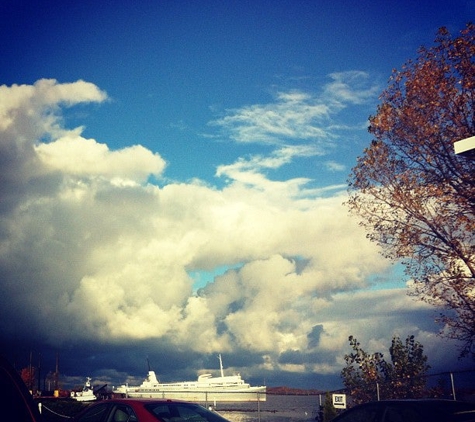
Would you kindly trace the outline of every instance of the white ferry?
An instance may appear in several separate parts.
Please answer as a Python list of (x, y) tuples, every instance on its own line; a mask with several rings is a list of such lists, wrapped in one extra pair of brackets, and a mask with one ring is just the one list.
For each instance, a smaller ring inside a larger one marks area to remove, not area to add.
[(149, 369), (147, 377), (140, 386), (130, 386), (126, 384), (116, 388), (112, 393), (119, 394), (124, 397), (161, 398), (166, 398), (177, 399), (200, 402), (239, 402), (262, 401), (266, 400), (266, 386), (252, 386), (244, 381), (239, 374), (228, 376), (224, 375), (221, 355), (219, 355), (221, 377), (214, 377), (210, 374), (206, 374), (200, 375), (196, 381), (188, 381), (168, 383), (161, 383), (157, 378), (155, 372)]

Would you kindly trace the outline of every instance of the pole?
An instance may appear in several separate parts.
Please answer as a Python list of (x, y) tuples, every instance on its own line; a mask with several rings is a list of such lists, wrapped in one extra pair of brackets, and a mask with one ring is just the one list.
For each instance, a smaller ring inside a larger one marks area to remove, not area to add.
[(261, 393), (257, 392), (257, 408), (258, 418), (258, 422), (262, 421), (261, 420), (260, 409), (260, 394)]
[(28, 387), (31, 393), (33, 394), (33, 376), (32, 357), (32, 352), (30, 349), (29, 364), (29, 374)]
[(41, 378), (41, 353), (39, 353), (38, 360), (38, 392), (42, 391), (41, 390), (41, 384), (40, 386)]
[(218, 355), (218, 356), (220, 364), (220, 369), (221, 377), (224, 377), (224, 374), (223, 367), (221, 354)]
[(56, 366), (54, 380), (54, 387), (55, 391), (58, 391), (59, 389), (59, 354), (57, 351), (56, 356)]
[(454, 402), (456, 400), (456, 396), (454, 384), (454, 379), (452, 371), (450, 374), (451, 379), (452, 391), (453, 398)]

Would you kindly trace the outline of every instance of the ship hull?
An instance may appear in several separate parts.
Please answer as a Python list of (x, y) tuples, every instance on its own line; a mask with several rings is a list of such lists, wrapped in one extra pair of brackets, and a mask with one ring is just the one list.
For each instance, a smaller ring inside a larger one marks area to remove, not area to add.
[(178, 390), (138, 389), (129, 389), (126, 393), (122, 393), (122, 396), (134, 398), (164, 398), (184, 400), (203, 403), (224, 402), (249, 402), (266, 401), (266, 393), (265, 388), (261, 388), (230, 391), (220, 390)]
[(88, 395), (86, 396), (73, 396), (72, 398), (77, 401), (82, 402), (86, 402), (93, 401), (97, 399), (98, 398), (94, 396), (90, 396)]
[(214, 377), (210, 374), (201, 374), (196, 381), (188, 381), (173, 383), (160, 383), (158, 380), (154, 371), (149, 369), (148, 375), (141, 385), (137, 386), (131, 386), (125, 384), (117, 388), (114, 393), (123, 397), (140, 398), (166, 398), (193, 401), (202, 403), (217, 402), (258, 402), (266, 400), (266, 386), (252, 386), (244, 381), (239, 374), (229, 376), (225, 376), (222, 365), (221, 355), (219, 355), (221, 373), (221, 377)]

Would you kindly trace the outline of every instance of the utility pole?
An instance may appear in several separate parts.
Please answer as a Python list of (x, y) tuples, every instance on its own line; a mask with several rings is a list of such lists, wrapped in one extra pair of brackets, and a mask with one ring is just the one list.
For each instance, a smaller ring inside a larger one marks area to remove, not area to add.
[(32, 357), (32, 352), (30, 349), (29, 360), (29, 364), (28, 371), (29, 369), (28, 382), (28, 387), (31, 392), (32, 392), (33, 388), (33, 376)]
[(38, 376), (37, 383), (37, 391), (40, 392), (41, 390), (40, 382), (41, 380), (41, 353), (39, 353), (38, 358), (38, 371), (37, 378)]
[(57, 351), (56, 356), (56, 367), (54, 377), (54, 387), (55, 391), (59, 390), (59, 354)]

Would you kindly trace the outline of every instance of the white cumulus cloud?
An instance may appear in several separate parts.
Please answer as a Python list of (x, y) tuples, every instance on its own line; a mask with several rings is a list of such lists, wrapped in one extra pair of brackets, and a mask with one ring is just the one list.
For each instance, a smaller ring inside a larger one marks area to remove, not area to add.
[[(160, 187), (147, 180), (152, 175), (161, 176), (166, 164), (159, 154), (137, 145), (115, 151), (95, 140), (82, 138), (82, 128), (64, 129), (61, 117), (61, 106), (104, 101), (107, 95), (87, 82), (64, 84), (45, 79), (31, 86), (0, 87), (0, 150), (3, 154), (0, 170), (0, 270), (2, 277), (2, 295), (0, 299), (0, 329), (9, 334), (21, 327), (28, 335), (56, 345), (83, 340), (102, 344), (153, 339), (174, 349), (199, 351), (205, 353), (245, 350), (267, 357), (267, 367), (298, 368), (292, 362), (278, 363), (279, 356), (296, 351), (322, 351), (324, 358), (319, 364), (323, 371), (335, 365), (335, 353), (345, 345), (347, 335), (360, 333), (375, 340), (397, 328), (418, 330), (408, 316), (422, 309), (410, 303), (401, 290), (385, 294), (368, 292), (354, 296), (355, 291), (368, 287), (371, 275), (390, 273), (386, 262), (342, 204), (347, 196), (339, 190), (325, 196), (306, 188), (306, 178), (275, 181), (268, 180), (260, 170), (279, 166), (296, 154), (309, 154), (308, 148), (286, 147), (273, 154), (217, 169), (231, 180), (222, 190), (198, 181), (187, 183), (172, 182)], [(309, 97), (295, 92), (280, 96), (277, 112), (283, 111), (277, 132), (298, 136), (308, 134), (307, 122), (325, 115), (325, 107), (309, 103)], [(228, 267), (233, 267), (196, 292), (190, 273)], [(263, 107), (258, 114), (273, 122), (273, 111)], [(289, 113), (288, 108), (296, 105), (306, 116)], [(401, 325), (400, 313), (407, 312), (408, 323)]]

